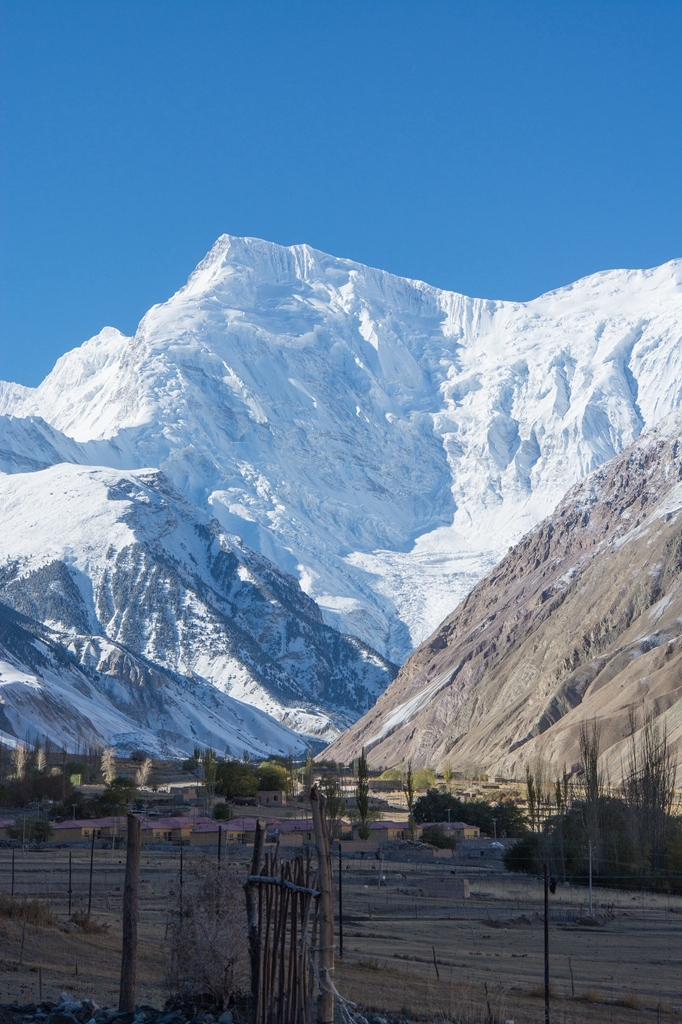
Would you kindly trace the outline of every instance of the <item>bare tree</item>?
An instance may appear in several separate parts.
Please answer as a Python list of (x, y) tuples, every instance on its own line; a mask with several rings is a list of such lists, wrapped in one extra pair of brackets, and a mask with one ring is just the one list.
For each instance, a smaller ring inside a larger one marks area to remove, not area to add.
[(332, 838), (337, 838), (339, 834), (340, 820), (346, 808), (338, 778), (336, 775), (327, 775), (322, 778), (320, 787), (326, 799), (326, 811), (330, 834)]
[(651, 868), (659, 870), (663, 865), (667, 844), (671, 834), (673, 805), (675, 800), (676, 768), (667, 740), (667, 731), (650, 715), (646, 718), (638, 743), (635, 714), (631, 713), (631, 735), (628, 765), (623, 784), (623, 796), (628, 807), (632, 831), (640, 851), (650, 850)]
[(551, 785), (546, 766), (538, 759), (532, 766), (530, 764), (526, 766), (526, 784), (528, 807), (528, 815), (532, 829), (540, 832), (543, 822), (551, 810)]
[(136, 783), (139, 788), (145, 788), (147, 785), (151, 771), (153, 766), (153, 762), (151, 758), (147, 756), (143, 761), (137, 771), (136, 776)]
[(248, 986), (247, 940), (243, 882), (232, 865), (223, 865), (221, 869), (213, 858), (201, 858), (184, 869), (182, 895), (177, 887), (170, 931), (170, 984), (174, 994), (187, 998), (209, 994), (217, 1005), (224, 1005), (233, 994)]
[(25, 745), (18, 743), (14, 748), (12, 752), (12, 760), (14, 767), (16, 779), (20, 780), (24, 778), (26, 767), (26, 763), (27, 757)]
[(581, 727), (579, 742), (582, 767), (582, 774), (578, 792), (583, 804), (583, 822), (588, 841), (591, 845), (593, 861), (596, 869), (598, 868), (602, 842), (602, 817), (606, 792), (605, 777), (599, 766), (601, 739), (601, 725), (595, 717), (590, 723), (584, 722)]
[(113, 748), (106, 748), (102, 751), (101, 758), (101, 772), (107, 785), (111, 784), (116, 776), (115, 752)]
[(534, 777), (530, 765), (526, 765), (526, 793), (528, 809), (528, 816), (532, 830), (538, 831), (539, 827), (538, 800), (538, 796)]
[(369, 839), (370, 835), (369, 816), (369, 793), (368, 768), (364, 746), (357, 763), (356, 803), (360, 824), (358, 831), (359, 837), (364, 840)]
[(37, 772), (41, 772), (45, 769), (46, 763), (46, 756), (44, 751), (41, 747), (39, 740), (37, 740), (34, 749), (34, 767)]

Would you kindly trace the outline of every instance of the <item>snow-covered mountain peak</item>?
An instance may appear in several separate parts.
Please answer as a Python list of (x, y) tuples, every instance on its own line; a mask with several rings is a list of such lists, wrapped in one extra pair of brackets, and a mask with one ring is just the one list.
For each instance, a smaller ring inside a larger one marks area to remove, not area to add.
[(617, 270), (599, 273), (526, 303), (473, 299), (298, 245), (287, 247), (261, 240), (223, 235), (176, 295), (148, 311), (131, 340), (109, 329), (64, 357), (37, 390), (5, 390), (4, 409), (13, 416), (35, 416), (80, 443), (77, 459), (124, 468), (159, 467), (194, 503), (212, 512), (225, 529), (297, 577), (331, 624), (358, 636), (397, 661), (430, 632), (510, 544), (549, 512), (568, 487), (679, 405), (682, 392), (682, 260), (644, 271)]

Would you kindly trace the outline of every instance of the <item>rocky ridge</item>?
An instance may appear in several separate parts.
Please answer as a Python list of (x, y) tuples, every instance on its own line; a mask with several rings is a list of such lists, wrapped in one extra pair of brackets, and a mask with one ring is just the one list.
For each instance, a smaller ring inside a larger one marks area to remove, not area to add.
[[(49, 736), (53, 742), (98, 741), (125, 750), (139, 745), (171, 757), (208, 743), (231, 754), (298, 753), (336, 735), (368, 707), (394, 674), (393, 668), (367, 646), (326, 626), (315, 603), (301, 591), (297, 581), (221, 529), (217, 521), (195, 507), (157, 470), (125, 472), (62, 463), (43, 470), (0, 477), (3, 530), (0, 540), (0, 600), (21, 616), (14, 625), (37, 640), (19, 643), (8, 625), (5, 646), (0, 648), (0, 683), (7, 739), (37, 734)], [(42, 664), (40, 650), (46, 641), (51, 649), (51, 665)], [(88, 698), (93, 690), (107, 702), (98, 708)]]
[(603, 764), (618, 778), (629, 739), (629, 713), (635, 710), (640, 726), (650, 712), (665, 726), (678, 761), (682, 754), (682, 421), (674, 415), (571, 489), (552, 515), (527, 534), (406, 662), (394, 683), (361, 720), (330, 746), (322, 756), (347, 761), (365, 747), (372, 765), (392, 765), (406, 761), (522, 776), (524, 765), (538, 758), (570, 766), (578, 761), (578, 739), (581, 723), (597, 718), (602, 724)]

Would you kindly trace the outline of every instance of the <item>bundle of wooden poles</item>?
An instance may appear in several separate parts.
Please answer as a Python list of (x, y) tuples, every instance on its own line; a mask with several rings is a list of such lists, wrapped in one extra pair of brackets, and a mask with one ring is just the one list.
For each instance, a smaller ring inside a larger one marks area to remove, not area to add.
[(324, 798), (314, 786), (310, 794), (317, 855), (315, 864), (311, 849), (289, 861), (279, 859), (278, 848), (265, 854), (265, 822), (258, 821), (251, 868), (246, 884), (249, 950), (251, 964), (252, 1024), (311, 1024), (316, 1018), (319, 1024), (333, 1024), (334, 1008), (334, 930), (332, 876), (330, 842), (326, 823)]

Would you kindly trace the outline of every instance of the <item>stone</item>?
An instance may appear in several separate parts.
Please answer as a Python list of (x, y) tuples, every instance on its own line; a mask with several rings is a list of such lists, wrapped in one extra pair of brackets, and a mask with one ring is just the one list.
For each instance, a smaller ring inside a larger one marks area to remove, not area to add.
[(66, 1012), (61, 1009), (57, 1009), (47, 1017), (47, 1024), (78, 1024), (76, 1018), (72, 1013)]
[(218, 1024), (232, 1024), (233, 1020), (232, 1013), (229, 1011), (224, 1011), (218, 1018)]

